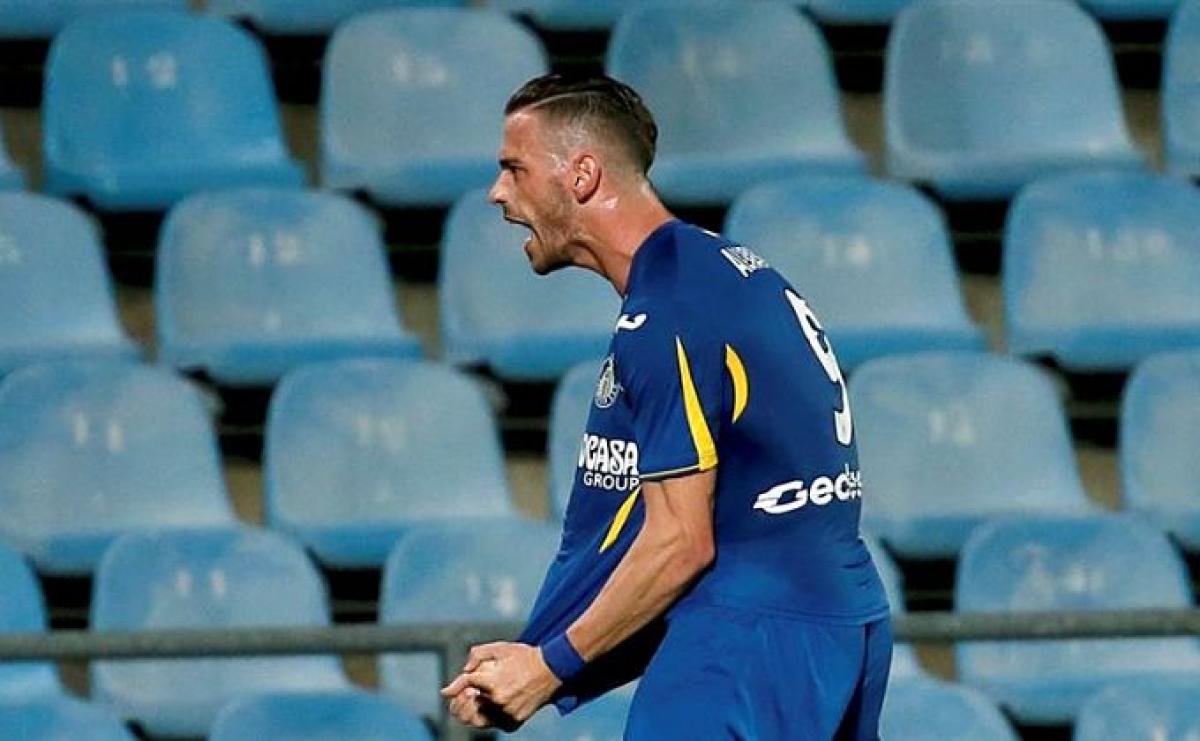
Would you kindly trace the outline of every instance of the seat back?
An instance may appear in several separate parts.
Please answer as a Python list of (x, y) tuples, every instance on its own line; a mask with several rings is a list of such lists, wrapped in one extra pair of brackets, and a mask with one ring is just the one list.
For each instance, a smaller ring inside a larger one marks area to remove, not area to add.
[(214, 724), (208, 741), (260, 741), (264, 739), (287, 739), (291, 741), (414, 741), (433, 741), (433, 737), (422, 721), (391, 700), (374, 694), (344, 691), (345, 692), (262, 694), (235, 701), (223, 709)]
[(1075, 723), (1075, 741), (1129, 741), (1135, 739), (1187, 739), (1200, 737), (1200, 676), (1148, 678), (1134, 682), (1119, 683), (1099, 691), (1088, 700), (1081, 709)]
[[(0, 592), (5, 596), (0, 602), (0, 634), (41, 633), (46, 631), (46, 616), (43, 597), (34, 572), (21, 554), (0, 543)], [(0, 702), (23, 704), (40, 699), (54, 699), (64, 694), (54, 664), (43, 662), (18, 663), (6, 662), (0, 665)], [(10, 715), (6, 712), (0, 712), (0, 723)]]
[(597, 361), (584, 361), (570, 370), (558, 384), (552, 402), (549, 420), (548, 450), (547, 461), (549, 472), (550, 498), (553, 514), (559, 518), (564, 517), (575, 478), (580, 444), (596, 392), (596, 386), (601, 364)]

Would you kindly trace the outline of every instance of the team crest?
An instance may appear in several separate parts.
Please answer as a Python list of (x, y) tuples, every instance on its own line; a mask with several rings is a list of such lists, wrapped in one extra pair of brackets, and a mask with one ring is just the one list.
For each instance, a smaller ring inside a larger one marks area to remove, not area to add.
[(620, 392), (621, 388), (616, 379), (614, 357), (610, 354), (603, 362), (595, 394), (595, 404), (598, 408), (607, 409), (614, 404)]

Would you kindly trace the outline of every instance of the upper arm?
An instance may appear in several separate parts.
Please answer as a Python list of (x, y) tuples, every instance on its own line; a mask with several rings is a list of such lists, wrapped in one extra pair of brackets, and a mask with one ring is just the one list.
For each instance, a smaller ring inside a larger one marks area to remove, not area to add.
[(706, 563), (711, 559), (713, 547), (713, 508), (716, 479), (716, 469), (708, 470), (656, 481), (643, 482), (642, 491), (645, 513), (643, 532), (652, 538), (662, 538), (676, 541), (680, 547), (687, 548), (697, 559)]

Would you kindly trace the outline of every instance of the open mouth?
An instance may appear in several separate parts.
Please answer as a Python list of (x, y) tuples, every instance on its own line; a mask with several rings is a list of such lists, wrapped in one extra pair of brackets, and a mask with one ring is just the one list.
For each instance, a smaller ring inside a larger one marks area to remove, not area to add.
[(529, 223), (508, 215), (509, 214), (504, 214), (503, 219), (509, 223), (524, 227), (529, 233), (522, 246), (527, 250), (533, 240), (534, 234), (533, 228)]

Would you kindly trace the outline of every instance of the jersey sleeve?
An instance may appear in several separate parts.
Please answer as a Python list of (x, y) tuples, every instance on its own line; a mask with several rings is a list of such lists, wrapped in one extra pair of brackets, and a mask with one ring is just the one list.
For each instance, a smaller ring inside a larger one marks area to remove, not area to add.
[(636, 313), (629, 325), (639, 324), (635, 330), (620, 330), (615, 347), (615, 365), (632, 411), (634, 433), (639, 450), (639, 477), (646, 482), (714, 468), (718, 464), (717, 445), (723, 402), (723, 362), (722, 347), (703, 324), (674, 307), (647, 307), (640, 322)]

